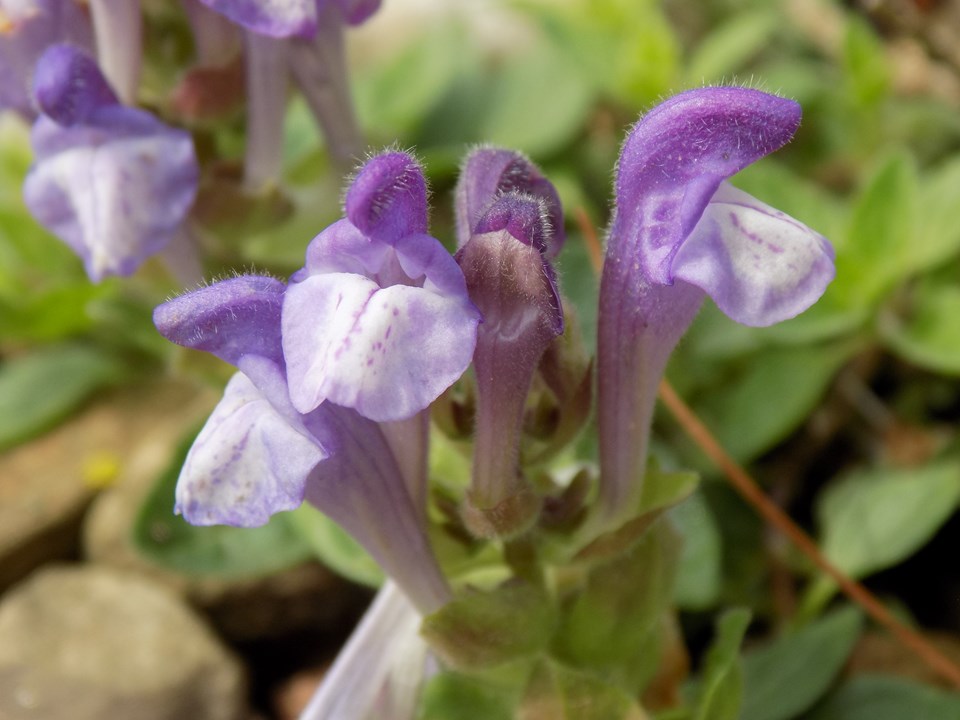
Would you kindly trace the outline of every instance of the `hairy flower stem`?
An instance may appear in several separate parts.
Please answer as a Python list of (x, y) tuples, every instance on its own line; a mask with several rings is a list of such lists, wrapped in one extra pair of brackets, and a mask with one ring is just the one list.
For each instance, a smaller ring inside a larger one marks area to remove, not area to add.
[(670, 355), (696, 315), (705, 294), (700, 289), (690, 285), (663, 286), (650, 284), (637, 276), (628, 263), (608, 258), (602, 273), (598, 325), (598, 356), (597, 361), (599, 450), (603, 480), (600, 484), (598, 506), (601, 520), (612, 527), (636, 506), (642, 492), (653, 415), (658, 385), (664, 373)]
[(140, 0), (90, 0), (97, 50), (98, 63), (105, 77), (122, 103), (129, 105), (136, 105), (142, 62), (142, 18)]
[(473, 474), (464, 514), (465, 519), (472, 531), (479, 536), (512, 536), (527, 528), (539, 512), (539, 501), (519, 468), (519, 446), (526, 398), (539, 355), (509, 353), (511, 342), (500, 343), (496, 333), (485, 331), (485, 326), (481, 325), (474, 360), (477, 385), (477, 406), (475, 424)]

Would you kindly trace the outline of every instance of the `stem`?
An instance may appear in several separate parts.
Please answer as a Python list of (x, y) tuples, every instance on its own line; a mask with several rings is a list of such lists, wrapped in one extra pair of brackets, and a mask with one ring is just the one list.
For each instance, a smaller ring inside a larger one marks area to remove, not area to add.
[(519, 469), (519, 449), (526, 399), (540, 354), (519, 351), (515, 341), (501, 342), (496, 330), (488, 330), (481, 324), (474, 359), (477, 388), (472, 482), (467, 495), (465, 518), (472, 531), (481, 536), (511, 536), (527, 528), (539, 512), (539, 502)]
[(201, 67), (217, 67), (224, 66), (232, 60), (239, 50), (239, 36), (236, 25), (221, 14), (210, 9), (198, 0), (181, 0), (193, 33), (197, 64)]
[(787, 536), (817, 567), (831, 578), (850, 599), (862, 608), (870, 617), (890, 631), (902, 644), (911, 650), (930, 668), (954, 686), (960, 689), (960, 669), (920, 634), (903, 624), (883, 605), (881, 601), (861, 584), (853, 580), (834, 565), (820, 550), (812, 539), (782, 510), (765, 494), (747, 472), (730, 457), (707, 428), (675, 392), (665, 379), (660, 386), (660, 397), (683, 428), (702, 450), (724, 473), (736, 491), (768, 521)]
[(278, 183), (281, 174), (283, 131), (286, 100), (287, 56), (287, 41), (268, 37), (248, 31), (246, 35), (247, 81), (247, 119), (244, 181), (247, 191), (260, 192), (267, 186)]
[(90, 5), (96, 42), (98, 62), (102, 72), (122, 103), (128, 105), (136, 105), (142, 61), (142, 20), (140, 0), (90, 0)]
[(193, 288), (200, 287), (203, 281), (203, 269), (197, 248), (196, 240), (187, 222), (184, 222), (171, 239), (169, 243), (161, 252), (161, 256), (171, 274), (183, 288)]
[(327, 8), (318, 19), (318, 30), (315, 37), (309, 40), (296, 38), (290, 41), (290, 70), (323, 132), (331, 159), (340, 167), (350, 167), (360, 154), (364, 146), (355, 116), (347, 72), (344, 48), (344, 21), (334, 3), (328, 3)]

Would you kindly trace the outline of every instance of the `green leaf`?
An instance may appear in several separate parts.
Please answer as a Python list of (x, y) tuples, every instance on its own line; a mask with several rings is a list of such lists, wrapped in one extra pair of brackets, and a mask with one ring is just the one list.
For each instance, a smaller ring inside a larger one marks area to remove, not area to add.
[(837, 249), (836, 268), (842, 294), (841, 299), (847, 307), (868, 306), (873, 304), (900, 280), (913, 271), (912, 257), (915, 240), (915, 222), (917, 203), (917, 179), (915, 166), (907, 155), (895, 154), (882, 164), (872, 177), (856, 204), (847, 242)]
[(614, 559), (596, 563), (590, 572), (584, 589), (570, 600), (563, 613), (561, 624), (553, 643), (554, 655), (571, 666), (602, 673), (606, 679), (617, 682), (624, 687), (641, 687), (655, 670), (659, 656), (658, 639), (661, 619), (669, 607), (673, 592), (673, 582), (679, 551), (677, 535), (667, 523), (659, 521), (625, 551)]
[(744, 694), (741, 720), (790, 720), (812, 706), (827, 690), (840, 671), (859, 635), (862, 625), (862, 616), (856, 608), (846, 607), (828, 614), (794, 633), (776, 640), (769, 644), (745, 653), (742, 659), (744, 679)]
[(698, 44), (689, 61), (686, 73), (687, 85), (694, 86), (719, 82), (736, 75), (746, 63), (771, 43), (774, 34), (782, 19), (772, 12), (757, 11), (738, 15), (713, 30)]
[(916, 240), (911, 250), (911, 266), (917, 272), (933, 267), (957, 255), (960, 250), (960, 205), (957, 201), (957, 189), (960, 185), (960, 157), (955, 156), (922, 179), (918, 196), (918, 213), (916, 217)]
[(738, 652), (751, 618), (750, 611), (741, 608), (728, 611), (718, 620), (716, 636), (706, 658), (706, 663), (699, 686), (698, 702), (694, 720), (738, 720), (743, 692), (743, 673), (739, 659)]
[(899, 315), (895, 315), (892, 310), (881, 315), (877, 322), (878, 331), (888, 347), (908, 361), (923, 368), (950, 375), (960, 375), (960, 287), (953, 282), (938, 283), (931, 280), (923, 282), (914, 288), (908, 300), (909, 306)]
[(423, 33), (398, 52), (390, 54), (370, 66), (359, 65), (355, 74), (355, 92), (357, 109), (362, 125), (387, 138), (412, 135), (454, 83), (463, 68), (471, 65), (477, 53), (468, 35), (458, 26), (448, 22), (430, 26), (431, 30)]
[(311, 505), (304, 503), (301, 507), (288, 514), (289, 525), (301, 538), (324, 564), (339, 574), (355, 582), (372, 587), (379, 587), (384, 579), (384, 573), (362, 546), (337, 524)]
[(852, 90), (852, 98), (859, 106), (869, 106), (877, 104), (887, 94), (890, 84), (890, 70), (886, 57), (886, 49), (884, 45), (865, 21), (854, 15), (850, 15), (848, 21), (842, 49), (842, 59), (848, 82)]
[(722, 446), (735, 458), (741, 461), (752, 459), (788, 436), (809, 414), (818, 403), (840, 365), (850, 357), (855, 348), (849, 341), (817, 347), (774, 348), (755, 353), (722, 382), (706, 391), (706, 398), (695, 404), (701, 417), (715, 433)]
[(265, 526), (252, 528), (217, 526), (202, 527), (190, 525), (181, 517), (174, 514), (174, 492), (182, 465), (196, 433), (192, 433), (182, 445), (141, 508), (132, 531), (134, 546), (143, 556), (159, 565), (186, 575), (232, 578), (249, 578), (262, 576), (285, 569), (309, 559), (312, 555), (310, 549), (291, 528), (287, 514), (276, 514)]
[(552, 0), (515, 0), (514, 4), (523, 8), (537, 18), (557, 49), (566, 55), (589, 79), (590, 84), (630, 107), (642, 107), (668, 92), (676, 83), (676, 74), (680, 58), (680, 47), (676, 34), (657, 0), (594, 0), (589, 3), (558, 3)]
[(553, 662), (544, 660), (535, 668), (517, 714), (518, 720), (642, 720), (646, 717), (631, 696), (622, 689), (608, 683), (590, 673), (580, 673)]
[(853, 474), (831, 485), (819, 495), (816, 513), (821, 531), (821, 549), (839, 568), (856, 579), (897, 564), (920, 548), (952, 514), (960, 500), (960, 460), (946, 460), (911, 469), (875, 469)]
[(421, 632), (434, 651), (450, 665), (459, 669), (474, 670), (494, 667), (535, 654), (546, 646), (556, 624), (556, 614), (551, 600), (541, 588), (519, 580), (504, 584), (490, 591), (482, 591), (468, 588), (436, 612), (424, 618)]
[(703, 610), (717, 603), (722, 585), (722, 541), (719, 529), (707, 503), (699, 491), (669, 511), (670, 516), (677, 526), (683, 541), (674, 593), (675, 602), (684, 610)]
[(90, 312), (91, 304), (114, 293), (118, 287), (112, 283), (91, 284), (87, 279), (56, 286), (48, 290), (38, 290), (25, 296), (22, 292), (11, 293), (9, 298), (0, 297), (0, 327), (4, 327), (4, 339), (37, 342), (48, 342), (79, 334), (90, 329), (95, 322)]
[(481, 137), (494, 144), (522, 150), (534, 156), (547, 155), (570, 141), (583, 126), (594, 101), (592, 89), (584, 80), (578, 67), (561, 51), (551, 44), (541, 42), (530, 51), (512, 58), (498, 75), (487, 101), (487, 109), (480, 128)]
[(443, 672), (431, 678), (424, 688), (416, 720), (499, 720), (515, 720), (513, 699), (494, 686), (477, 679), (452, 672)]
[(807, 716), (804, 720), (960, 720), (960, 699), (953, 693), (912, 682), (902, 678), (873, 675), (863, 675), (849, 681)]
[(123, 367), (116, 358), (96, 348), (79, 345), (68, 344), (48, 347), (0, 364), (0, 450), (6, 449), (40, 433), (62, 420), (75, 410), (97, 390), (118, 380), (123, 374)]

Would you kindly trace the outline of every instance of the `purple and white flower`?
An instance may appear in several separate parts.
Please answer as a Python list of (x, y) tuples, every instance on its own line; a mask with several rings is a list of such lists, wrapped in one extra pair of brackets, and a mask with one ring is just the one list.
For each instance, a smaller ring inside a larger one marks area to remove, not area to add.
[(599, 429), (601, 467), (600, 512), (609, 520), (630, 509), (641, 490), (649, 430), (657, 388), (670, 354), (708, 294), (729, 317), (746, 325), (765, 326), (793, 317), (816, 302), (834, 276), (832, 248), (824, 238), (797, 221), (730, 186), (726, 180), (737, 171), (788, 143), (800, 124), (800, 107), (790, 100), (747, 88), (715, 87), (683, 92), (653, 109), (634, 126), (622, 149), (616, 179), (616, 209), (609, 236), (600, 289), (598, 357)]
[(300, 412), (307, 413), (327, 401), (355, 409), (363, 416), (380, 422), (410, 418), (430, 404), (467, 369), (473, 354), (480, 315), (469, 298), (461, 269), (438, 241), (427, 234), (426, 186), (420, 166), (406, 153), (392, 152), (375, 157), (366, 164), (354, 180), (346, 196), (346, 217), (320, 233), (308, 247), (305, 267), (292, 277), (283, 306), (283, 350), (287, 365), (291, 402)]
[(167, 126), (148, 112), (121, 105), (92, 58), (72, 45), (54, 45), (41, 56), (34, 77), (35, 97), (42, 113), (33, 126), (31, 138), (35, 158), (24, 185), (24, 199), (33, 216), (80, 255), (90, 279), (98, 281), (109, 275), (130, 275), (150, 256), (162, 251), (177, 235), (193, 203), (197, 188), (199, 172), (190, 133)]

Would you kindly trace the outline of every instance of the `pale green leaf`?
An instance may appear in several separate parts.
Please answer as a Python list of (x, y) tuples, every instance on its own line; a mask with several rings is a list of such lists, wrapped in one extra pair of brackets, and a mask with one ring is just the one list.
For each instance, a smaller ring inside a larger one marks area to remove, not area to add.
[(888, 346), (903, 358), (916, 365), (936, 372), (953, 375), (960, 375), (960, 285), (925, 282), (917, 286), (908, 299), (908, 307), (901, 311), (902, 315), (890, 310), (881, 315), (878, 321), (878, 330)]
[(820, 494), (816, 512), (821, 532), (821, 548), (839, 568), (856, 579), (897, 564), (924, 545), (954, 511), (960, 498), (960, 460), (944, 460), (916, 468), (891, 470), (876, 469), (860, 472), (837, 481)]
[(852, 679), (806, 716), (805, 720), (960, 720), (960, 697), (953, 693), (923, 685), (901, 678), (876, 675), (864, 675)]
[(825, 693), (843, 666), (859, 635), (862, 625), (862, 616), (856, 608), (846, 607), (830, 613), (796, 632), (745, 653), (742, 659), (744, 678), (744, 696), (741, 720), (789, 720), (810, 707)]
[(332, 520), (309, 504), (304, 503), (301, 507), (289, 513), (288, 518), (290, 526), (310, 548), (323, 563), (339, 574), (355, 582), (372, 587), (379, 587), (384, 579), (384, 574), (379, 566), (360, 544)]
[(741, 643), (750, 621), (750, 611), (741, 608), (728, 611), (718, 620), (715, 639), (707, 655), (705, 668), (699, 684), (699, 692), (695, 720), (738, 720), (743, 696), (743, 672), (738, 654)]
[(70, 414), (97, 390), (122, 378), (124, 372), (121, 363), (113, 356), (98, 348), (72, 344), (52, 346), (0, 363), (0, 450), (6, 449), (47, 429)]

